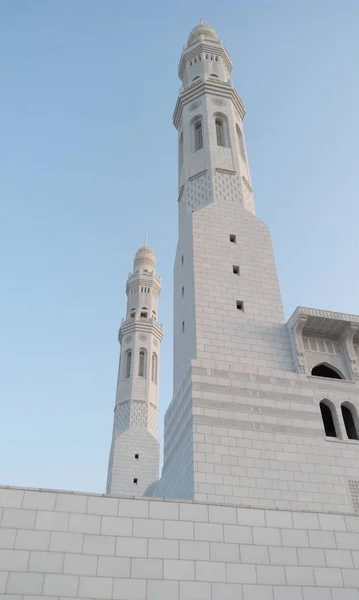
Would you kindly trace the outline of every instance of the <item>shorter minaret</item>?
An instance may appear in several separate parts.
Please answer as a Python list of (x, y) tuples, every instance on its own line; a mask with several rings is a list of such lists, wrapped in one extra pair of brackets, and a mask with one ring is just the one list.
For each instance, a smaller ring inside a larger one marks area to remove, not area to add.
[(163, 334), (162, 327), (157, 321), (158, 298), (161, 288), (161, 281), (155, 274), (155, 256), (145, 240), (145, 245), (138, 250), (135, 256), (133, 272), (129, 274), (126, 286), (127, 299), (127, 312), (119, 330), (120, 354), (112, 441), (109, 462), (106, 493), (114, 495), (142, 496), (149, 485), (159, 478), (159, 443), (157, 433), (158, 407), (158, 379), (160, 344)]

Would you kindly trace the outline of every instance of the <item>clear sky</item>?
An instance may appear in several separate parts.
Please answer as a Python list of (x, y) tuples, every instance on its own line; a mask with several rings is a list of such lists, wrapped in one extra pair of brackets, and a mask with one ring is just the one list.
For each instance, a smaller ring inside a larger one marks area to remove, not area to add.
[(157, 271), (163, 280), (158, 319), (164, 324), (160, 380), (160, 430), (172, 390), (172, 271), (177, 232), (177, 136), (171, 120), (180, 84), (176, 71), (183, 44), (201, 17), (216, 29), (234, 61), (233, 81), (247, 108), (245, 131), (258, 214), (271, 228), (286, 316), (299, 305), (359, 314), (359, 0), (183, 0), (176, 2), (165, 0), (127, 2), (115, 0), (0, 0), (0, 460), (0, 484), (104, 492), (111, 435), (119, 348), (116, 335), (126, 307), (125, 280), (146, 231), (157, 258)]

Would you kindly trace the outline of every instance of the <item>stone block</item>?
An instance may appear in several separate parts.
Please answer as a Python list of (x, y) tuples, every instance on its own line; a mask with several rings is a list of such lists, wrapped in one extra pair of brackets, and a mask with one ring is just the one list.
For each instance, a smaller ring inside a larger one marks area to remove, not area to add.
[(359, 570), (357, 569), (344, 569), (342, 570), (342, 574), (344, 585), (345, 587), (349, 587), (356, 588), (359, 590)]
[(163, 562), (161, 559), (147, 558), (131, 558), (131, 577), (138, 579), (162, 579), (163, 575)]
[(79, 583), (78, 598), (87, 598), (91, 599), (96, 598), (96, 600), (108, 600), (112, 595), (113, 579), (111, 578), (103, 577), (99, 578), (97, 577), (81, 576)]
[(268, 527), (289, 528), (293, 528), (293, 521), (291, 512), (287, 511), (265, 510), (265, 516), (267, 528)]
[(79, 576), (60, 574), (46, 574), (44, 582), (43, 593), (45, 595), (55, 595), (67, 597), (77, 597), (77, 593), (79, 581)]
[(354, 567), (351, 552), (348, 550), (325, 549), (326, 564), (328, 567), (349, 568), (349, 569)]
[(275, 546), (269, 548), (270, 562), (273, 565), (297, 565), (298, 563), (297, 551), (296, 548), (284, 547)]
[(306, 529), (311, 530), (320, 529), (320, 525), (318, 515), (315, 513), (306, 513), (308, 512), (299, 513), (293, 512), (293, 520), (294, 528), (301, 529)]
[(285, 571), (283, 566), (264, 565), (260, 565), (256, 567), (257, 576), (257, 580), (258, 584), (284, 585), (286, 582), (285, 575)]
[(133, 527), (133, 536), (136, 537), (159, 538), (163, 538), (164, 522), (160, 520), (142, 519), (134, 518)]
[(147, 591), (146, 600), (179, 600), (179, 585), (180, 585), (178, 581), (158, 580), (147, 580)]
[(8, 594), (41, 594), (44, 580), (44, 575), (35, 573), (28, 573), (10, 572), (8, 576), (7, 591)]
[(327, 548), (336, 548), (336, 543), (334, 533), (329, 531), (309, 531), (309, 542), (311, 547), (320, 548), (324, 549)]
[(309, 547), (309, 541), (308, 532), (305, 530), (287, 530), (283, 529), (281, 532), (281, 537), (283, 546), (300, 547)]
[(195, 523), (195, 539), (201, 541), (223, 541), (224, 539), (223, 525), (219, 524), (205, 523)]
[(30, 552), (30, 558), (28, 567), (28, 571), (43, 573), (61, 573), (63, 569), (64, 557), (64, 553), (36, 551)]
[(194, 540), (194, 522), (166, 521), (164, 521), (164, 538), (174, 539), (181, 540)]
[(3, 549), (10, 549), (14, 548), (15, 543), (15, 539), (17, 531), (16, 529), (2, 528), (1, 526), (0, 531), (0, 548)]
[(146, 579), (117, 579), (117, 578), (113, 580), (113, 600), (146, 600)]
[(327, 588), (321, 587), (313, 587), (307, 586), (309, 587), (303, 587), (302, 589), (303, 595), (303, 599), (306, 600), (332, 600), (331, 592), (330, 588), (326, 587)]
[(123, 536), (127, 537), (132, 535), (133, 520), (131, 518), (107, 516), (102, 517), (101, 530), (101, 534), (108, 535)]
[(183, 580), (195, 580), (194, 561), (186, 560), (175, 560), (166, 559), (164, 562), (163, 578), (170, 580)]
[[(151, 501), (149, 508), (149, 515), (151, 519), (175, 520), (179, 520), (179, 505), (177, 502)], [(179, 594), (179, 587), (178, 592)]]
[(303, 600), (302, 589), (299, 587), (290, 586), (284, 585), (286, 586), (274, 586), (273, 588), (274, 600), (288, 600), (289, 597), (292, 600)]
[(208, 522), (209, 518), (208, 511), (208, 506), (204, 504), (188, 503), (181, 503), (179, 506), (179, 516), (180, 520), (189, 521)]
[(273, 590), (272, 586), (264, 585), (249, 585), (245, 584), (247, 585), (243, 585), (243, 600), (273, 600)]
[(89, 555), (77, 554), (66, 554), (64, 559), (63, 572), (64, 574), (83, 575), (96, 575), (97, 571), (97, 567), (98, 557)]
[[(179, 540), (160, 539), (157, 538), (153, 539), (148, 539), (148, 558), (160, 558), (179, 559)], [(191, 542), (192, 544), (195, 542)]]
[(50, 543), (49, 547), (50, 551), (68, 552), (73, 553), (78, 553), (82, 551), (83, 541), (83, 534), (76, 533), (62, 532), (51, 532), (50, 537)]
[(56, 497), (55, 510), (60, 511), (72, 513), (86, 513), (88, 496), (87, 495), (63, 493), (57, 493)]
[(102, 577), (130, 578), (130, 558), (118, 557), (111, 557), (99, 556), (98, 561), (97, 574)]
[(359, 598), (359, 590), (357, 589), (350, 589), (334, 588), (331, 590), (332, 594), (332, 599), (335, 600), (358, 600)]
[(0, 574), (0, 592), (1, 594), (5, 594), (7, 584), (8, 576), (8, 572), (6, 571), (1, 571)]
[(343, 586), (343, 582), (340, 569), (338, 568), (327, 568), (315, 567), (314, 570), (315, 579), (315, 583), (317, 586), (330, 587), (335, 587), (339, 586), (339, 587)]
[(88, 514), (106, 516), (117, 516), (119, 509), (119, 501), (117, 498), (96, 496), (88, 496), (87, 511)]
[(233, 524), (237, 525), (237, 509), (234, 507), (219, 506), (213, 505), (209, 505), (209, 522), (214, 523)]
[(100, 534), (101, 524), (101, 517), (96, 515), (84, 514), (71, 514), (69, 522), (69, 531), (79, 533), (96, 534)]
[(24, 494), (23, 490), (14, 489), (0, 488), (0, 507), (21, 508)]
[(239, 563), (239, 545), (235, 544), (215, 542), (210, 542), (210, 561), (228, 562), (232, 562)]
[(302, 586), (313, 585), (315, 584), (313, 568), (305, 566), (285, 566), (286, 571), (287, 585), (295, 585)]
[(322, 530), (335, 531), (346, 531), (346, 525), (345, 520), (343, 515), (333, 514), (325, 514), (323, 513), (318, 515), (319, 519), (320, 527)]
[(147, 552), (148, 542), (147, 538), (122, 538), (120, 537), (116, 539), (116, 556), (127, 557), (147, 557)]
[(224, 525), (224, 538), (225, 542), (234, 543), (249, 544), (253, 543), (253, 537), (252, 528), (248, 526)]
[(56, 531), (67, 531), (69, 526), (69, 514), (64, 512), (60, 512), (48, 510), (45, 511), (41, 510), (37, 512), (35, 524), (35, 529), (41, 530)]
[(269, 550), (267, 546), (248, 545), (244, 545), (240, 544), (240, 555), (242, 563), (247, 563), (256, 565), (265, 564), (269, 564)]
[(253, 532), (254, 544), (273, 546), (281, 546), (281, 541), (280, 530), (276, 528), (254, 527)]
[(8, 528), (23, 529), (33, 529), (35, 524), (36, 512), (35, 510), (30, 510), (10, 508), (5, 508), (3, 513), (2, 522), (2, 527)]
[(195, 565), (196, 579), (198, 581), (221, 582), (226, 582), (226, 566), (224, 562), (202, 561), (197, 561)]
[(326, 566), (324, 550), (317, 548), (297, 548), (298, 560), (300, 566)]
[(209, 582), (180, 581), (180, 600), (211, 600), (211, 586)]
[(336, 544), (339, 550), (340, 549), (359, 550), (359, 535), (355, 533), (346, 533), (336, 532), (335, 534)]
[(137, 499), (130, 499), (120, 498), (119, 503), (119, 511), (118, 515), (122, 517), (127, 517), (148, 519), (149, 515), (149, 501), (145, 500)]
[(52, 492), (38, 491), (26, 490), (23, 499), (22, 508), (26, 509), (45, 510), (53, 510), (55, 506), (56, 497), (56, 493)]
[(212, 586), (212, 600), (242, 600), (242, 587), (240, 584), (232, 583), (219, 583), (213, 582), (211, 588)]
[(237, 508), (237, 524), (240, 525), (256, 526), (258, 527), (265, 526), (265, 514), (264, 510), (259, 509), (243, 508)]
[(116, 539), (114, 536), (106, 536), (86, 534), (84, 535), (83, 554), (93, 554), (98, 555), (113, 556), (115, 555)]
[(255, 565), (243, 564), (227, 564), (226, 566), (227, 580), (228, 582), (245, 584), (246, 583), (257, 583), (256, 570)]
[(0, 569), (7, 571), (18, 571), (16, 572), (26, 571), (29, 557), (29, 551), (16, 550), (2, 549), (0, 552)]

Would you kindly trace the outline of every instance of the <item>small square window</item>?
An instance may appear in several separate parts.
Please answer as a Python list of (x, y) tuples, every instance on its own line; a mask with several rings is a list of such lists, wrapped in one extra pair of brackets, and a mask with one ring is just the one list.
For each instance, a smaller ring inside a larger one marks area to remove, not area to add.
[(244, 312), (244, 308), (243, 301), (241, 301), (237, 300), (236, 302), (236, 306), (238, 310), (240, 310)]
[(135, 455), (135, 459), (139, 460), (137, 459), (139, 459), (139, 455), (137, 452)]
[(184, 255), (182, 255), (181, 258), (181, 263), (183, 267), (184, 261)]
[(230, 242), (235, 243), (236, 243), (236, 235), (234, 234), (229, 234), (229, 238)]
[(186, 322), (182, 321), (182, 333), (184, 333), (185, 329), (185, 323)]
[(239, 266), (237, 265), (233, 265), (233, 274), (239, 275), (240, 273)]
[(183, 286), (181, 291), (182, 295), (182, 299), (184, 296), (184, 286)]
[(134, 478), (133, 481), (133, 483), (137, 485), (138, 481), (138, 478)]

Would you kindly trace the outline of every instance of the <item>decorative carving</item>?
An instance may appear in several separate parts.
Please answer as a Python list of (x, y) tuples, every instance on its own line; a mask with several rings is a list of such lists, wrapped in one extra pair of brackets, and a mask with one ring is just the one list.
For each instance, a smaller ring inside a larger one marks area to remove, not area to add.
[(189, 107), (189, 111), (191, 111), (191, 112), (197, 109), (201, 104), (201, 100), (197, 100), (193, 102)]
[(125, 338), (125, 342), (128, 343), (132, 341), (132, 336), (130, 335)]
[(154, 342), (154, 346), (158, 347), (159, 344), (157, 339), (155, 339)]
[(217, 97), (213, 98), (212, 97), (212, 102), (218, 106), (224, 106), (226, 103), (226, 101), (221, 98), (215, 98)]
[(142, 334), (141, 336), (140, 334), (140, 339), (141, 341), (145, 341), (147, 340), (147, 336)]

